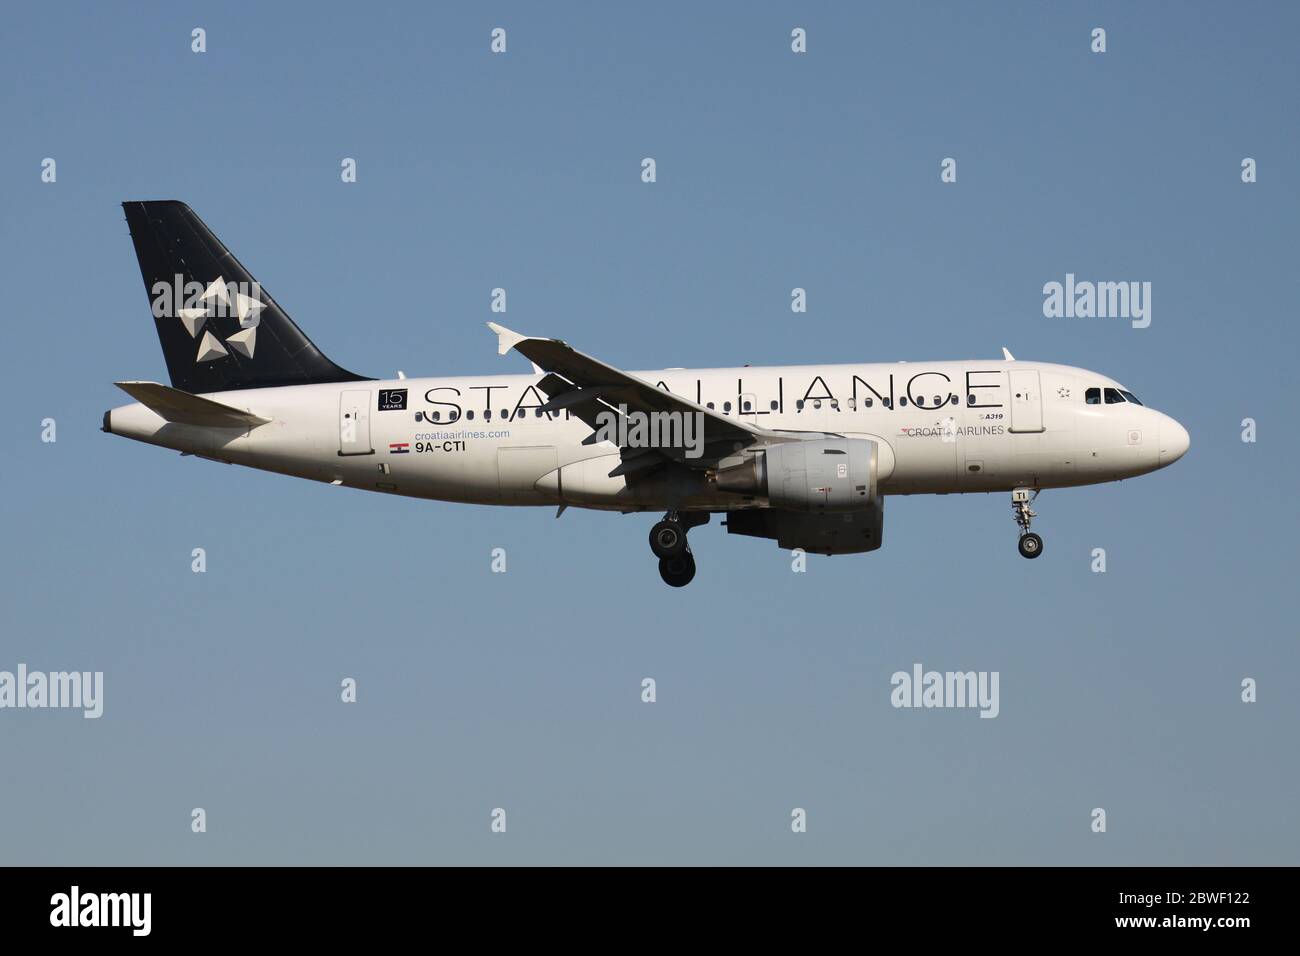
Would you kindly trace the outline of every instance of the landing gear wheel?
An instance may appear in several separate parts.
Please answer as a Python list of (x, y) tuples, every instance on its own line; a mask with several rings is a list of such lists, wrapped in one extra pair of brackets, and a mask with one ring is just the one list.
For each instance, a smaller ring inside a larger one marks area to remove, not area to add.
[(1041, 538), (1037, 533), (1028, 532), (1020, 537), (1018, 547), (1020, 554), (1027, 559), (1037, 558), (1042, 553), (1043, 543)]
[(1019, 487), (1012, 490), (1012, 504), (1014, 517), (1020, 529), (1020, 536), (1018, 547), (1020, 554), (1027, 559), (1037, 558), (1042, 552), (1043, 542), (1040, 536), (1030, 531), (1030, 524), (1036, 514), (1031, 507), (1031, 503), (1037, 496), (1038, 490), (1027, 487)]
[(685, 530), (678, 521), (665, 519), (658, 522), (651, 529), (649, 537), (650, 547), (655, 556), (663, 560), (674, 558), (683, 554), (687, 548), (687, 539)]
[(692, 581), (696, 572), (696, 566), (693, 556), (688, 550), (679, 555), (660, 559), (659, 564), (659, 572), (665, 583), (673, 587), (684, 587)]

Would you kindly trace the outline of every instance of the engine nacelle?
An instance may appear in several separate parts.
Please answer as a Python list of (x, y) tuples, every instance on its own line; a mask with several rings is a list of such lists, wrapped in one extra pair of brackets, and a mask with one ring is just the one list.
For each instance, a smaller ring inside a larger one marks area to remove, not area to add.
[(780, 548), (787, 550), (800, 549), (808, 553), (829, 555), (859, 553), (875, 550), (881, 546), (883, 533), (883, 498), (877, 498), (869, 509), (833, 514), (812, 514), (770, 509), (755, 509), (729, 512), (725, 521), (728, 533), (774, 539)]
[(818, 439), (769, 445), (744, 462), (718, 471), (715, 482), (718, 490), (766, 498), (773, 509), (818, 514), (862, 511), (871, 508), (877, 500), (878, 448), (876, 442), (863, 439)]

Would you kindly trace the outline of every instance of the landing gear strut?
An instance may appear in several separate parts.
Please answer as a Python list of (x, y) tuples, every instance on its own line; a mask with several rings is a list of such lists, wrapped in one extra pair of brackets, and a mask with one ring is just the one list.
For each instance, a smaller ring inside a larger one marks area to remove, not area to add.
[(696, 565), (687, 540), (687, 534), (690, 528), (707, 523), (710, 517), (708, 513), (680, 513), (671, 510), (666, 513), (664, 518), (652, 527), (649, 537), (650, 548), (659, 560), (659, 572), (665, 583), (674, 587), (683, 587), (691, 582), (696, 573)]
[(1043, 545), (1042, 538), (1029, 530), (1031, 522), (1036, 515), (1031, 506), (1032, 500), (1036, 499), (1038, 492), (1027, 488), (1015, 488), (1012, 493), (1012, 505), (1015, 520), (1021, 529), (1018, 547), (1020, 554), (1027, 559), (1037, 558), (1042, 553)]

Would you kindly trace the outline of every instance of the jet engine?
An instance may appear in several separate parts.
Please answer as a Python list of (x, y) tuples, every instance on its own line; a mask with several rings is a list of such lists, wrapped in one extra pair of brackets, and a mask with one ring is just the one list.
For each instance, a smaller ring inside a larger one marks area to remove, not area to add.
[(766, 499), (770, 507), (729, 512), (725, 523), (729, 533), (775, 539), (782, 549), (800, 548), (809, 553), (832, 554), (860, 553), (880, 548), (883, 528), (883, 500), (878, 493), (878, 443), (863, 439), (820, 439), (777, 444), (758, 449), (744, 462), (720, 469), (714, 478), (717, 490)]
[(820, 439), (786, 442), (759, 449), (744, 462), (720, 469), (715, 476), (715, 487), (721, 491), (766, 498), (772, 508), (815, 514), (863, 511), (873, 506), (877, 498), (878, 452), (877, 442), (861, 439)]

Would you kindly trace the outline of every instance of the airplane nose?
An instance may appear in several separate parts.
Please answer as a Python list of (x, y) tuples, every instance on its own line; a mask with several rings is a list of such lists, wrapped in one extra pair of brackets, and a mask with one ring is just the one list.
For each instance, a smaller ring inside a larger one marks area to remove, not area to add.
[(1186, 429), (1178, 422), (1170, 417), (1166, 416), (1162, 419), (1159, 429), (1159, 465), (1163, 467), (1173, 463), (1182, 457), (1188, 450), (1190, 446), (1190, 437)]

